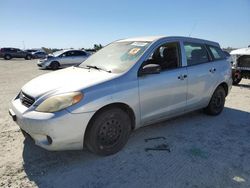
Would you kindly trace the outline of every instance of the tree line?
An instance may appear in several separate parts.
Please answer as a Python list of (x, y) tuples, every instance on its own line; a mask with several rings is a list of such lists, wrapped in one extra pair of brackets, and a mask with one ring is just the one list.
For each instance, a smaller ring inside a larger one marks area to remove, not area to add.
[[(91, 51), (95, 51), (95, 52), (101, 49), (102, 48), (104, 47), (100, 44), (94, 44), (93, 48), (81, 48), (81, 50)], [(42, 47), (43, 50), (48, 54), (55, 53), (53, 52), (59, 51), (64, 49), (60, 48), (50, 48)], [(68, 49), (72, 49), (74, 48), (70, 48)]]

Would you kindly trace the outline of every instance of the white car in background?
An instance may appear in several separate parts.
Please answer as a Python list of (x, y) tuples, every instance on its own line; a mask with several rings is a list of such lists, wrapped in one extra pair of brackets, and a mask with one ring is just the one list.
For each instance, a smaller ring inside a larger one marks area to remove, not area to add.
[(39, 60), (37, 64), (39, 67), (47, 69), (48, 68), (53, 69), (51, 70), (56, 70), (63, 67), (73, 66), (81, 64), (84, 61), (90, 56), (90, 54), (84, 51), (80, 50), (74, 50), (70, 49), (72, 50), (66, 50), (58, 51), (52, 54), (48, 55), (48, 57), (47, 58), (43, 60)]
[(231, 51), (230, 55), (232, 56), (233, 60), (232, 69), (232, 73), (233, 85), (235, 85), (239, 84), (242, 79), (242, 78), (249, 79), (250, 79), (250, 47), (246, 48), (243, 48)]

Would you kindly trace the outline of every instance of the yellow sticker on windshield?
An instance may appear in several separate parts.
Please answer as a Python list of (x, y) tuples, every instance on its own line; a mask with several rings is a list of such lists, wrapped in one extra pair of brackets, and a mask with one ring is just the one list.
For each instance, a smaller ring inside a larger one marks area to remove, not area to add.
[(134, 48), (129, 51), (129, 55), (136, 55), (140, 50), (140, 48)]

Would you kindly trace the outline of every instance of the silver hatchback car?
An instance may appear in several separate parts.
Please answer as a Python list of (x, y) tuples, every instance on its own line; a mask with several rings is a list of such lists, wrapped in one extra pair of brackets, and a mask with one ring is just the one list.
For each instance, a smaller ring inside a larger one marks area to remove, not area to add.
[(90, 54), (82, 50), (74, 50), (70, 49), (72, 50), (64, 50), (58, 51), (54, 53), (47, 56), (46, 59), (42, 59), (38, 61), (37, 65), (42, 68), (49, 68), (53, 70), (56, 70), (60, 68), (78, 65), (85, 61), (90, 55)]
[(209, 115), (217, 115), (222, 112), (226, 97), (230, 91), (232, 83), (231, 74), (231, 67), (218, 43), (199, 39), (180, 37), (143, 37), (116, 41), (110, 44), (90, 57), (81, 65), (57, 71), (40, 76), (27, 83), (12, 102), (9, 112), (13, 119), (20, 127), (23, 133), (31, 136), (37, 145), (49, 150), (64, 150), (81, 149), (85, 146), (92, 152), (102, 155), (109, 155), (120, 151), (126, 143), (132, 130), (160, 121), (195, 110), (203, 108)]

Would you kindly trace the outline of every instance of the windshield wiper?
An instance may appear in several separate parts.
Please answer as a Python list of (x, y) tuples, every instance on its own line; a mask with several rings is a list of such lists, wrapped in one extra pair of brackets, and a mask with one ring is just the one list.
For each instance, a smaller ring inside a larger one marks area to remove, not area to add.
[(103, 68), (95, 66), (90, 65), (86, 65), (87, 68), (92, 68), (98, 70), (102, 70), (106, 72), (111, 73), (111, 71), (109, 70), (107, 70)]

